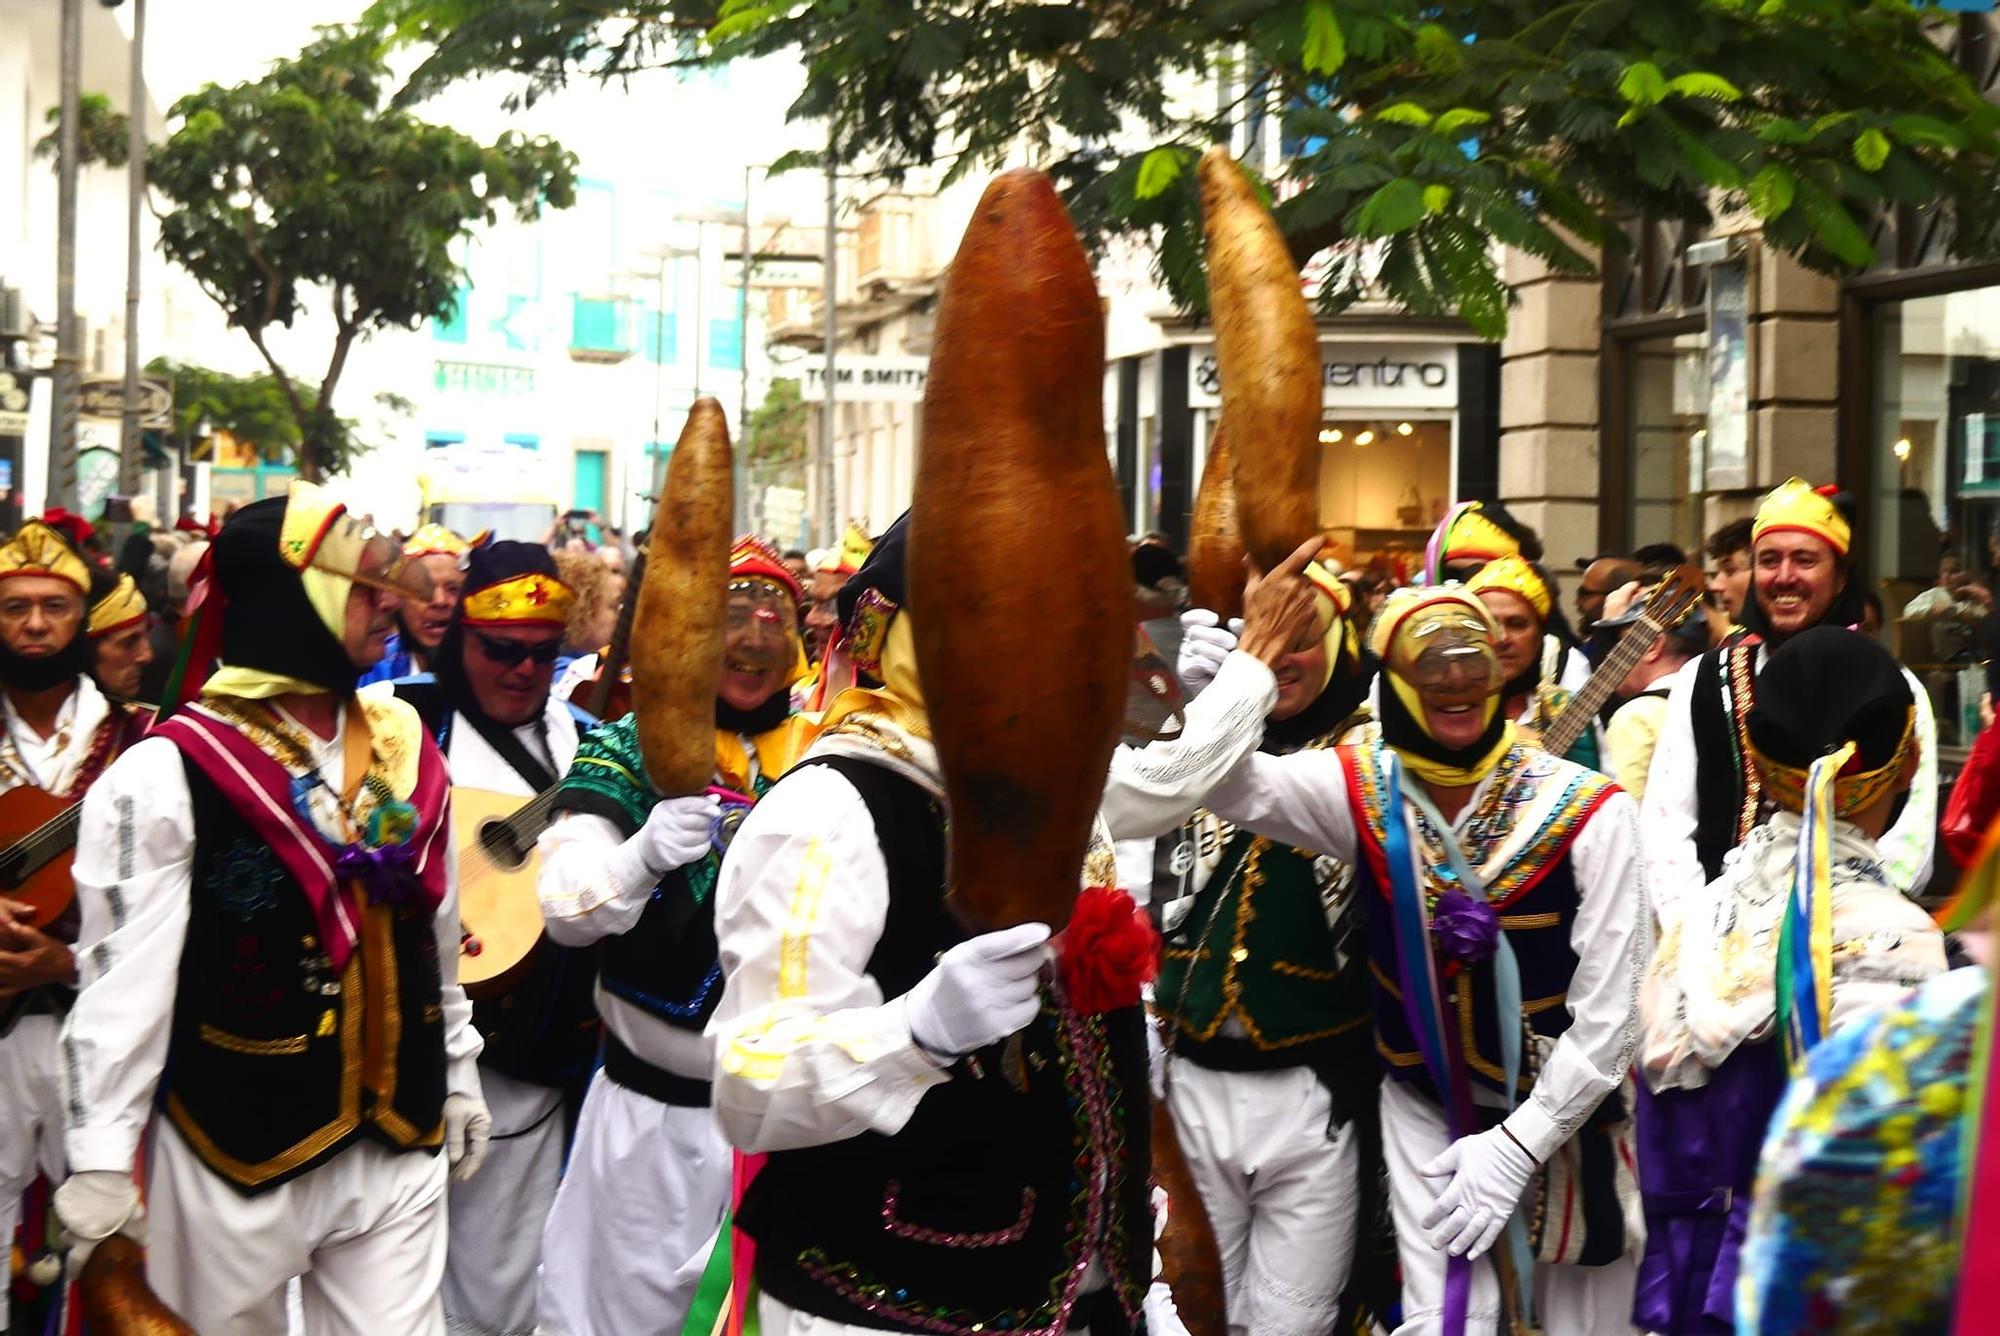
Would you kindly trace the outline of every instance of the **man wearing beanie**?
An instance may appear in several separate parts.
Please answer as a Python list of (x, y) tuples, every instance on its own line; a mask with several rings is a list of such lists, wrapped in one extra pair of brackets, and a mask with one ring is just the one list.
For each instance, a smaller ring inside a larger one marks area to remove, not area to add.
[[(568, 1123), (596, 1058), (593, 955), (542, 940), (522, 964), (474, 1001), (473, 1022), (484, 1042), (479, 1058), (482, 1091), (495, 1121), (486, 1165), (476, 1179), (451, 1185), (449, 1207), (451, 1242), (442, 1292), (453, 1332), (499, 1334), (533, 1329), (536, 1321), (542, 1228), (555, 1197), (568, 1143)], [(387, 689), (414, 707), (448, 762), (463, 832), (470, 803), (492, 808), (490, 819), (513, 815), (555, 785), (577, 752), (581, 714), (551, 695), (551, 680), (573, 598), (546, 546), (515, 541), (477, 543), (462, 558), (463, 593), (431, 658), (432, 675), (401, 679)], [(472, 905), (496, 902), (480, 885), (505, 874), (477, 851), (461, 848), (458, 875), (467, 920), (464, 952), (481, 951)], [(530, 844), (543, 822), (520, 831)]]
[[(87, 674), (92, 663), (85, 608), (92, 581), (84, 559), (56, 529), (30, 518), (12, 540), (0, 546), (0, 704), (7, 728), (0, 742), (0, 793), (31, 787), (61, 798), (80, 799), (116, 756), (145, 730), (145, 715), (109, 701)], [(0, 891), (0, 1086), (0, 1238), (11, 1240), (24, 1193), (39, 1170), (54, 1182), (61, 1178), (63, 1121), (58, 1031), (74, 997), (76, 908), (37, 907)], [(6, 1322), (8, 1295), (0, 1291), (0, 1326)]]
[[(197, 622), (166, 720), (114, 764), (84, 802), (77, 867), (82, 991), (64, 1034), (70, 1174), (55, 1203), (74, 1244), (71, 1265), (113, 1232), (144, 1239), (151, 1288), (203, 1336), (265, 1336), (286, 1329), (286, 1285), (297, 1277), (308, 1332), (435, 1335), (446, 1330), (438, 1292), (446, 1260), (446, 1171), (468, 1178), (480, 1164), (490, 1120), (481, 1097), (470, 1005), (456, 980), (459, 938), (444, 759), (406, 703), (356, 696), (356, 678), (378, 659), (398, 606), (429, 591), (398, 549), (307, 483), (238, 511), (218, 534), (194, 596)], [(144, 1146), (145, 1208), (134, 1183)]]
[[(1773, 810), (1748, 746), (1748, 720), (1762, 693), (1759, 677), (1771, 654), (1793, 637), (1816, 626), (1851, 627), (1861, 621), (1861, 585), (1853, 579), (1850, 524), (1829, 495), (1794, 477), (1764, 496), (1753, 523), (1752, 590), (1739, 619), (1747, 632), (1702, 655), (1673, 678), (1666, 717), (1650, 768), (1642, 812), (1649, 889), (1660, 909), (1720, 876), (1726, 852), (1739, 845)], [(1879, 844), (1892, 881), (1906, 894), (1920, 893), (1929, 877), (1936, 825), (1937, 750), (1935, 727), (1926, 692), (1905, 673), (1913, 694), (1918, 768), (1900, 812)]]

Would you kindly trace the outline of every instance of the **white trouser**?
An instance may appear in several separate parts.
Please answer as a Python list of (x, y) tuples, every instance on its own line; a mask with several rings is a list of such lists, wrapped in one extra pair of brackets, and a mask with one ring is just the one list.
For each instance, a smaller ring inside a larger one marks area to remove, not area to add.
[[(1451, 1144), (1444, 1110), (1403, 1082), (1384, 1080), (1381, 1097), (1381, 1127), (1393, 1218), (1403, 1276), (1403, 1322), (1395, 1336), (1433, 1336), (1440, 1332), (1447, 1255), (1429, 1245), (1420, 1222), (1446, 1181), (1427, 1179), (1418, 1171)], [(1628, 1250), (1627, 1256), (1603, 1267), (1536, 1264), (1533, 1289), (1541, 1330), (1552, 1336), (1602, 1336), (1632, 1332), (1631, 1317), (1636, 1279), (1636, 1261)], [(1493, 1257), (1507, 1245), (1504, 1234), (1491, 1251), (1472, 1264), (1466, 1336), (1491, 1336), (1499, 1330), (1501, 1295)]]
[(1220, 1252), (1231, 1336), (1319, 1336), (1332, 1328), (1352, 1258), (1358, 1203), (1358, 1152), (1350, 1125), (1329, 1136), (1332, 1096), (1311, 1070), (1299, 1067), (1247, 1073), (1214, 1071), (1187, 1060), (1172, 1060), (1165, 1089), (1184, 1154), (1210, 1220)]
[[(60, 1019), (49, 1015), (24, 1016), (0, 1042), (0, 1246), (10, 1246), (19, 1222), (23, 1197), (39, 1170), (53, 1186), (62, 1182), (64, 1162), (62, 1147), (63, 1117), (60, 1095)], [(9, 1315), (9, 1284), (0, 1277), (0, 1331), (5, 1329)]]
[(544, 1231), (539, 1313), (542, 1329), (554, 1336), (679, 1336), (728, 1203), (732, 1181), (732, 1154), (709, 1108), (671, 1106), (612, 1082), (601, 1069), (593, 1079), (581, 1111), (572, 1154)]
[(286, 1183), (246, 1196), (204, 1164), (167, 1119), (154, 1120), (147, 1198), (147, 1277), (152, 1290), (202, 1336), (268, 1336), (287, 1331), (286, 1282), (298, 1276), (303, 1336), (442, 1336), (445, 1330), (439, 1294), (447, 1247), (445, 1156), (429, 1151), (396, 1152), (368, 1139), (352, 1145), (328, 1162)]
[[(879, 1329), (855, 1326), (792, 1309), (759, 1290), (756, 1294), (758, 1324), (762, 1336), (882, 1336)], [(1063, 1336), (1089, 1336), (1089, 1327), (1072, 1327)]]
[(482, 1065), (480, 1071), (481, 1089), (494, 1123), (484, 1162), (472, 1181), (451, 1183), (448, 1196), (449, 1250), (441, 1292), (449, 1331), (480, 1336), (527, 1336), (535, 1330), (542, 1233), (561, 1179), (565, 1129), (561, 1090), (523, 1081)]

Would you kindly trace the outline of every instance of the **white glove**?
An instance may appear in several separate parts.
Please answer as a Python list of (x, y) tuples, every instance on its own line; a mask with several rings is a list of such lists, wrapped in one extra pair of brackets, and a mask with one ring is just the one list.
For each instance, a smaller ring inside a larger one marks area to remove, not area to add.
[(485, 1158), (492, 1127), (491, 1115), (482, 1098), (469, 1093), (455, 1092), (447, 1095), (444, 1106), (444, 1144), (452, 1180), (459, 1182), (468, 1181), (476, 1174)]
[(912, 1036), (920, 1048), (935, 1057), (961, 1057), (1022, 1030), (1040, 1010), (1035, 981), (1048, 955), (1046, 945), (1051, 932), (1046, 924), (1031, 923), (971, 938), (942, 953), (935, 968), (904, 995), (904, 1005)]
[(613, 872), (625, 894), (649, 893), (663, 875), (696, 861), (708, 853), (714, 823), (720, 810), (720, 800), (708, 794), (660, 800), (654, 806), (641, 830), (624, 842), (612, 856)]
[(1242, 618), (1231, 618), (1228, 629), (1222, 629), (1217, 613), (1207, 609), (1195, 608), (1181, 613), (1183, 632), (1176, 669), (1186, 695), (1192, 699), (1213, 680), (1229, 652), (1235, 648), (1243, 626)]
[(1426, 1177), (1450, 1180), (1420, 1222), (1432, 1247), (1474, 1259), (1483, 1255), (1499, 1236), (1518, 1205), (1535, 1171), (1536, 1163), (1500, 1126), (1456, 1141), (1419, 1171)]
[(132, 1175), (114, 1171), (82, 1171), (69, 1176), (53, 1194), (53, 1203), (69, 1241), (69, 1274), (77, 1275), (98, 1243), (119, 1232), (143, 1243), (145, 1216)]

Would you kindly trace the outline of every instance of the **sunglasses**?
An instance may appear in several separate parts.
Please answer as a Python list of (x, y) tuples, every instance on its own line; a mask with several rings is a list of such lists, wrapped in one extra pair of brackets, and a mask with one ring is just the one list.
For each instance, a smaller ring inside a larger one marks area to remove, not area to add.
[(467, 628), (470, 638), (477, 644), (482, 655), (489, 660), (504, 667), (514, 667), (531, 660), (538, 665), (552, 665), (561, 652), (561, 638), (530, 643), (494, 639), (478, 631)]

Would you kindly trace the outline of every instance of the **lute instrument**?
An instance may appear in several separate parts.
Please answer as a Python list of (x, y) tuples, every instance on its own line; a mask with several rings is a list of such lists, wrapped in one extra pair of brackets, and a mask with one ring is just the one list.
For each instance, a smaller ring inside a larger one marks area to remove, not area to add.
[(43, 929), (62, 916), (74, 900), (74, 887), (71, 873), (81, 809), (77, 799), (61, 797), (34, 786), (22, 785), (0, 794), (0, 895), (31, 906), (31, 925)]
[(540, 864), (535, 841), (551, 823), (558, 784), (528, 799), (466, 787), (453, 788), (452, 799), (453, 840), (458, 852), (460, 938), (459, 981), (470, 996), (479, 1001), (506, 991), (516, 980), (542, 939), (544, 926), (536, 885)]
[(1702, 570), (1690, 563), (1667, 572), (1647, 596), (1640, 620), (1630, 625), (1610, 652), (1549, 725), (1541, 731), (1540, 745), (1552, 755), (1564, 756), (1598, 717), (1598, 713), (1630, 672), (1661, 636), (1687, 619), (1700, 607), (1707, 588)]

